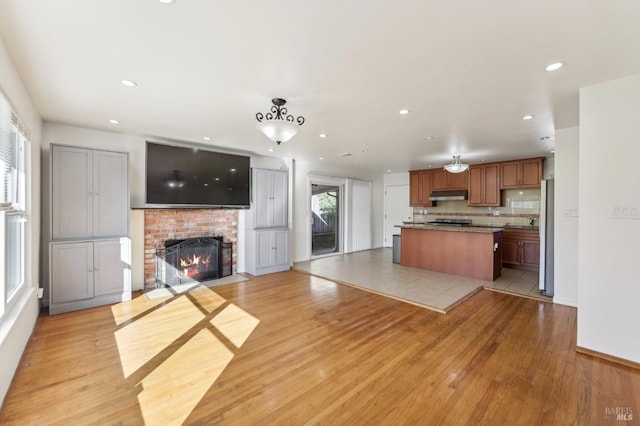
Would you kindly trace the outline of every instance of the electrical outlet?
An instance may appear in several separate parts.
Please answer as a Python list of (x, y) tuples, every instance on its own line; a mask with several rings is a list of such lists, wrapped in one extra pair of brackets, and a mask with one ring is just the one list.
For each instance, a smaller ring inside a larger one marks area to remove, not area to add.
[(635, 205), (617, 205), (613, 207), (612, 219), (625, 219), (640, 220), (639, 208)]
[(494, 210), (493, 212), (493, 216), (498, 216), (500, 215), (500, 211), (498, 210)]

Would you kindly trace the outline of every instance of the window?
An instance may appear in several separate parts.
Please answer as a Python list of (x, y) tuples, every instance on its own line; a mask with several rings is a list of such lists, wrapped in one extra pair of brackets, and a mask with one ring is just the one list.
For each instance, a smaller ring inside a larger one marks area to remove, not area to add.
[(27, 209), (26, 202), (28, 190), (27, 168), (29, 145), (27, 136), (11, 106), (5, 97), (0, 92), (0, 265), (0, 319), (11, 305), (14, 296), (18, 294), (25, 281), (25, 255), (26, 251), (25, 226), (27, 219)]

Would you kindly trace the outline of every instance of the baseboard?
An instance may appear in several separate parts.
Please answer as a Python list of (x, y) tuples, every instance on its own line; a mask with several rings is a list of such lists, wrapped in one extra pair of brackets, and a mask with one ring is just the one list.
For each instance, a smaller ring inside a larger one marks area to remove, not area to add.
[(572, 307), (577, 308), (577, 300), (573, 299), (571, 299), (559, 298), (554, 296), (553, 299), (553, 303)]
[(621, 358), (589, 349), (583, 347), (577, 346), (576, 351), (580, 353), (602, 359), (619, 364), (624, 365), (628, 367), (640, 370), (640, 363)]

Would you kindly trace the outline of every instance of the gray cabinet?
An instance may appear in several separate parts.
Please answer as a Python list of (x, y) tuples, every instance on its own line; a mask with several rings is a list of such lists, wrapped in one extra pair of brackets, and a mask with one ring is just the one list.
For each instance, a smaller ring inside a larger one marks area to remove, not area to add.
[(49, 247), (49, 292), (50, 296), (49, 313), (54, 314), (124, 301), (131, 298), (129, 220), (129, 195), (128, 154), (69, 146), (53, 145), (51, 152), (51, 240)]
[(246, 271), (253, 275), (260, 275), (288, 270), (290, 266), (289, 258), (288, 205), (288, 175), (286, 171), (261, 169), (252, 169), (252, 204), (248, 214), (245, 243), (246, 247), (245, 253)]
[(257, 251), (256, 268), (269, 268), (284, 265), (288, 266), (289, 259), (288, 254), (288, 230), (277, 230), (275, 231), (256, 231), (257, 245)]
[(51, 254), (51, 299), (50, 310), (52, 315), (82, 308), (95, 306), (95, 298), (101, 296), (116, 295), (112, 303), (122, 300), (121, 295), (128, 285), (130, 269), (129, 250), (129, 238), (111, 240), (52, 243), (50, 248)]
[(128, 157), (126, 153), (121, 153), (63, 146), (52, 146), (52, 179), (51, 194), (52, 240), (100, 237), (121, 236), (128, 235), (129, 196), (128, 169)]
[(287, 172), (278, 170), (253, 169), (253, 201), (256, 208), (254, 212), (254, 229), (271, 228), (283, 228), (288, 226), (288, 197)]

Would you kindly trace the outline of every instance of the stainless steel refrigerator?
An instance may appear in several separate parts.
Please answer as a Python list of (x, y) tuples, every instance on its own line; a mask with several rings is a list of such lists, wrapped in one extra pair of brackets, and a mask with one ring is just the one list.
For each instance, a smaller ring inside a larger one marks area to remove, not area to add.
[(541, 185), (541, 199), (539, 225), (540, 239), (540, 258), (539, 285), (540, 293), (547, 296), (553, 296), (554, 292), (554, 179), (542, 180)]

